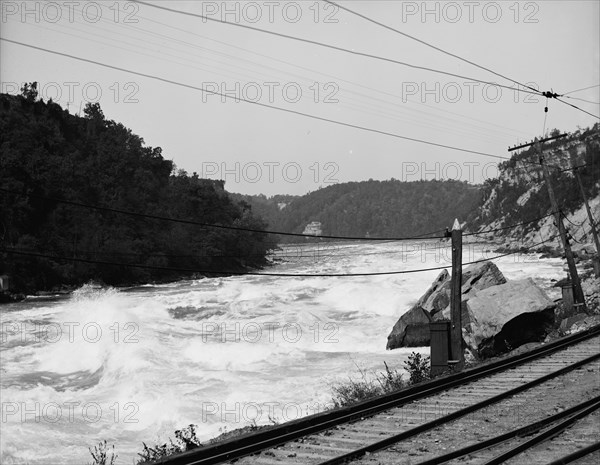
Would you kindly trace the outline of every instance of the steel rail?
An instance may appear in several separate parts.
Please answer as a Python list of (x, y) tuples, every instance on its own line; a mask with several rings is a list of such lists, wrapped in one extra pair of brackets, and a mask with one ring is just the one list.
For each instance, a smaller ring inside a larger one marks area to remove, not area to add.
[[(600, 325), (577, 334), (563, 338), (527, 352), (451, 375), (439, 378), (399, 391), (386, 394), (346, 407), (312, 415), (295, 420), (261, 431), (244, 435), (240, 437), (166, 457), (154, 462), (145, 462), (145, 464), (194, 465), (205, 465), (221, 463), (248, 455), (289, 442), (293, 440), (362, 418), (420, 399), (425, 398), (453, 387), (465, 384), (551, 354), (600, 334)], [(359, 451), (359, 456), (365, 453)]]
[(576, 414), (591, 406), (595, 406), (596, 409), (600, 407), (600, 395), (563, 411), (514, 430), (484, 441), (479, 442), (447, 453), (439, 456), (416, 463), (414, 465), (437, 465), (498, 445), (515, 438), (534, 434), (540, 431), (544, 428), (572, 415)]
[(600, 408), (600, 403), (596, 403), (591, 405), (572, 416), (562, 421), (558, 424), (538, 434), (532, 438), (520, 444), (484, 463), (483, 465), (498, 465), (511, 458), (561, 433), (571, 426), (574, 423)]
[(363, 456), (369, 453), (373, 453), (402, 441), (450, 422), (512, 396), (522, 392), (575, 369), (599, 359), (600, 359), (600, 353), (594, 355), (536, 379), (474, 404), (432, 421), (373, 443), (337, 457), (319, 463), (319, 465), (335, 465), (345, 463)]
[(595, 442), (597, 443), (592, 444), (581, 449), (549, 463), (546, 465), (562, 465), (567, 464), (586, 456), (592, 453), (600, 450), (600, 442)]

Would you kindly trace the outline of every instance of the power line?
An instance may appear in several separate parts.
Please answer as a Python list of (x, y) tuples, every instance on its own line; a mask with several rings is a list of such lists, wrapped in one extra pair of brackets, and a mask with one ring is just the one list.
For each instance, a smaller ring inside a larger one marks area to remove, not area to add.
[(563, 218), (567, 220), (570, 224), (577, 227), (581, 227), (586, 223), (587, 219), (587, 218), (583, 220), (583, 222), (578, 224), (570, 220), (565, 214), (561, 212)]
[[(331, 243), (316, 243), (317, 248), (312, 248), (311, 244), (300, 244), (300, 249), (294, 249), (299, 244), (284, 244), (275, 251), (269, 254), (268, 258), (281, 260), (308, 259), (351, 257), (378, 255), (388, 255), (408, 253), (413, 251), (402, 250), (398, 251), (388, 250), (373, 252), (345, 253), (338, 253), (343, 249), (356, 249), (356, 246), (343, 246), (331, 245)], [(157, 253), (109, 252), (82, 250), (77, 249), (73, 253), (77, 254), (92, 255), (110, 257), (144, 257), (177, 258), (197, 259), (206, 258), (238, 258), (263, 257), (264, 254), (209, 255), (171, 254)], [(470, 236), (481, 235), (517, 227), (526, 224), (535, 222), (546, 217), (542, 217), (537, 219), (501, 228), (475, 233), (471, 233), (463, 234), (463, 236)], [(377, 243), (377, 245), (399, 242), (391, 240)], [(35, 250), (20, 248), (18, 250), (26, 252), (36, 252)], [(448, 238), (446, 237), (440, 237), (438, 243)], [(481, 242), (464, 243), (464, 245), (476, 244)], [(442, 232), (446, 230), (439, 230), (438, 232)], [(554, 215), (552, 213), (546, 216)]]
[(577, 106), (565, 101), (560, 99), (559, 97), (555, 97), (556, 99), (557, 100), (562, 103), (574, 108), (595, 118), (600, 120), (600, 116), (595, 115), (585, 110), (584, 110)]
[(368, 238), (364, 237), (324, 235), (318, 236), (307, 234), (265, 230), (213, 224), (149, 214), (141, 213), (94, 205), (57, 198), (28, 193), (22, 193), (3, 188), (0, 188), (1, 191), (15, 195), (33, 197), (74, 206), (120, 214), (149, 219), (159, 220), (212, 228), (266, 234), (311, 238), (319, 238), (345, 240), (370, 241), (398, 241), (439, 239), (442, 237), (424, 237), (441, 231), (435, 231), (412, 237), (393, 238), (387, 237), (372, 237)]
[(525, 88), (527, 88), (533, 91), (537, 94), (542, 95), (539, 90), (508, 77), (460, 56), (447, 51), (416, 37), (401, 31), (364, 15), (332, 1), (328, 0), (322, 0), (326, 3), (328, 3), (372, 23), (422, 44), (435, 50), (474, 66), (478, 68), (489, 72), (497, 76), (512, 82)]
[(342, 126), (392, 137), (437, 147), (499, 159), (507, 160), (509, 158), (501, 156), (473, 150), (456, 147), (406, 136), (398, 134), (331, 119), (298, 111), (250, 100), (237, 96), (233, 96), (168, 79), (107, 64), (100, 62), (52, 50), (47, 49), (0, 37), (1, 40), (18, 45), (45, 52), (112, 69), (139, 76), (198, 91), (259, 106), (301, 116)]
[(569, 94), (586, 90), (598, 87), (600, 87), (600, 84), (596, 84), (598, 85), (594, 85), (579, 89), (578, 89), (564, 93), (563, 96), (567, 96)]
[(472, 233), (463, 234), (463, 236), (471, 236), (482, 235), (513, 228), (514, 228), (528, 224), (537, 222), (543, 219), (556, 214), (552, 212), (548, 214), (535, 219), (526, 221), (508, 226), (485, 231), (481, 231)]
[[(245, 52), (270, 59), (297, 68), (334, 78), (339, 81), (367, 89), (371, 91), (398, 98), (399, 96), (370, 87), (332, 75), (312, 69), (306, 68), (290, 62), (265, 55), (243, 48), (239, 47), (204, 36), (192, 32), (185, 29), (174, 27), (167, 24), (138, 15), (138, 17), (154, 23), (199, 37), (232, 47)], [(148, 31), (129, 25), (130, 28), (147, 33), (186, 45), (198, 49), (204, 50), (233, 59), (240, 60), (262, 68), (271, 69), (277, 71), (282, 70), (266, 65), (261, 65), (252, 60), (233, 56), (222, 52), (218, 52), (205, 47), (201, 47), (192, 43), (176, 39), (166, 35)], [(496, 126), (513, 131), (513, 129), (503, 127), (492, 123), (488, 123), (472, 118), (425, 104), (417, 101), (418, 104), (446, 113), (453, 114), (469, 119), (493, 126)], [(354, 94), (360, 97), (369, 98), (371, 101), (376, 100), (392, 106), (391, 102), (357, 92), (345, 89), (343, 92)], [(411, 110), (422, 113), (435, 118), (441, 118), (441, 116), (425, 112), (421, 110), (413, 109)], [(284, 71), (284, 73), (303, 79), (309, 79), (304, 76), (300, 76), (296, 74)], [(493, 130), (485, 128), (481, 128), (488, 132)], [(109, 20), (102, 18), (103, 22)], [(411, 103), (416, 103), (408, 100), (406, 100)], [(395, 111), (399, 110), (395, 106)], [(213, 59), (219, 63), (223, 63)]]
[[(243, 52), (265, 58), (290, 66), (307, 71), (313, 72), (359, 87), (378, 93), (395, 98), (400, 98), (397, 95), (347, 80), (338, 76), (326, 73), (321, 70), (310, 69), (291, 62), (260, 53), (206, 36), (198, 34), (192, 31), (174, 26), (139, 15), (136, 16), (140, 18), (153, 23), (197, 37), (243, 51)], [(222, 52), (218, 52), (208, 48), (198, 46), (188, 42), (174, 39), (169, 36), (148, 31), (128, 24), (128, 27), (147, 33), (169, 39), (192, 47), (201, 49), (227, 57), (248, 62), (257, 65), (254, 61), (230, 55)], [(408, 103), (419, 105), (434, 109), (437, 111), (453, 115), (503, 129), (507, 129), (514, 132), (524, 132), (522, 131), (483, 121), (464, 115), (432, 106), (422, 102), (407, 100)], [(367, 97), (367, 95), (351, 91), (347, 91), (363, 97)], [(413, 110), (415, 111), (427, 114), (426, 112), (419, 110)], [(441, 116), (435, 115), (430, 115), (436, 118), (441, 118)], [(386, 103), (390, 103), (380, 99), (375, 99)], [(487, 131), (492, 131), (492, 129), (482, 128)], [(267, 68), (278, 70), (278, 69), (268, 66)], [(101, 21), (106, 21), (104, 17)], [(294, 73), (288, 73), (296, 76)]]
[(170, 8), (149, 3), (139, 0), (133, 0), (136, 2), (143, 5), (159, 9), (173, 13), (199, 18), (206, 20), (238, 27), (293, 40), (320, 46), (358, 56), (361, 56), (413, 68), (450, 76), (469, 81), (473, 81), (489, 85), (531, 94), (536, 95), (540, 95), (539, 90), (534, 92), (490, 82), (477, 79), (427, 67), (420, 66), (384, 57), (363, 52), (360, 52), (345, 48), (308, 39), (302, 38), (239, 23), (232, 23), (221, 19), (213, 18), (199, 14)]
[(596, 165), (593, 163), (586, 163), (588, 164), (579, 165), (574, 167), (563, 169), (562, 169), (558, 172), (564, 172), (573, 171), (579, 168), (582, 168)]
[(563, 95), (563, 97), (571, 99), (580, 101), (591, 104), (596, 105), (600, 105), (600, 102), (597, 102), (584, 99), (575, 97), (567, 96)]
[[(532, 87), (521, 83), (471, 61), (449, 52), (399, 30), (354, 11), (348, 8), (335, 3), (329, 0), (322, 0), (324, 1), (375, 24), (404, 36), (436, 50), (494, 74), (529, 89), (533, 90), (533, 92), (519, 89), (515, 89), (511, 87), (465, 77), (453, 75), (462, 79), (472, 79), (477, 82), (484, 83), (490, 85), (497, 85), (497, 86), (536, 95), (544, 95), (548, 98), (555, 98), (559, 101), (600, 120), (600, 117), (569, 103), (564, 101), (559, 98), (561, 96), (550, 92), (542, 92)], [(434, 70), (427, 68), (427, 70), (448, 75), (448, 73), (438, 70)], [(415, 67), (412, 65), (400, 62), (399, 64)], [(376, 57), (370, 56), (374, 58), (389, 60), (381, 57)], [(215, 21), (224, 22), (210, 18)], [(348, 51), (351, 53), (356, 53), (358, 52)], [(596, 102), (587, 102), (596, 104)], [(244, 25), (235, 24), (239, 26)]]
[(1, 252), (10, 254), (57, 260), (71, 261), (92, 264), (131, 267), (164, 271), (173, 271), (189, 273), (197, 273), (225, 275), (234, 275), (241, 276), (245, 275), (283, 277), (347, 277), (370, 276), (405, 274), (445, 269), (450, 266), (398, 271), (386, 272), (356, 273), (346, 273), (306, 274), (302, 273), (298, 274), (286, 273), (269, 273), (211, 270), (203, 270), (191, 268), (184, 268), (166, 267), (147, 265), (92, 260), (72, 257), (66, 257), (49, 255), (40, 253), (26, 252), (19, 251), (14, 249), (0, 248)]
[[(242, 276), (246, 275), (257, 276), (288, 277), (358, 277), (409, 274), (423, 272), (441, 270), (449, 268), (451, 265), (437, 267), (385, 272), (355, 273), (318, 273), (314, 274), (300, 273), (296, 274), (290, 273), (269, 273), (211, 270), (203, 270), (191, 268), (181, 268), (169, 267), (101, 261), (70, 257), (57, 256), (34, 252), (25, 252), (15, 249), (10, 249), (2, 247), (0, 251), (8, 254), (55, 260), (76, 262), (103, 265), (128, 267), (166, 271), (174, 271), (188, 273), (201, 273), (209, 275), (229, 275)], [(553, 239), (555, 236), (549, 239), (521, 249), (492, 257), (464, 263), (464, 265), (475, 264), (516, 254), (521, 253), (525, 250), (529, 250)]]
[[(161, 60), (170, 62), (200, 70), (204, 71), (208, 71), (208, 70), (197, 66), (191, 62), (184, 64), (184, 63), (167, 58), (162, 58)], [(153, 55), (145, 53), (135, 50), (128, 49), (121, 46), (115, 46), (122, 50), (130, 51), (130, 52), (154, 58), (157, 58)], [(375, 100), (384, 103), (387, 105), (392, 105), (392, 103), (375, 97), (370, 97), (371, 102)], [(83, 37), (77, 35), (66, 32), (60, 31), (54, 31), (56, 32), (70, 36), (75, 37), (79, 39)], [(361, 94), (357, 92), (346, 90), (341, 91), (346, 92), (357, 95), (364, 98), (369, 98), (367, 95)], [(441, 116), (429, 114), (421, 110), (413, 109), (413, 111), (419, 112), (435, 118), (439, 118)], [(372, 114), (381, 117), (385, 115), (380, 110), (378, 114), (376, 109), (372, 110)], [(188, 42), (180, 41), (176, 42), (181, 42), (187, 45), (202, 49), (204, 50), (204, 47), (198, 47)], [(459, 128), (452, 131), (455, 135), (459, 130), (469, 135), (465, 129)], [(92, 35), (104, 38), (107, 34), (92, 34)], [(160, 34), (152, 33), (161, 37), (169, 39), (169, 36), (164, 35)], [(352, 108), (352, 106), (342, 102), (341, 106), (346, 107)], [(412, 124), (419, 125), (414, 122), (414, 118), (408, 120), (411, 125)], [(114, 46), (113, 45), (100, 41), (96, 40), (95, 43), (103, 43), (110, 46)], [(49, 30), (54, 30), (49, 28), (38, 25), (34, 26), (39, 27)], [(431, 129), (432, 124), (427, 125), (420, 125), (424, 127)], [(366, 104), (367, 106), (367, 111), (371, 112), (369, 107), (374, 105), (370, 104)], [(393, 112), (395, 113), (401, 110), (395, 106)], [(256, 65), (258, 64), (249, 60), (241, 59), (241, 60), (249, 62)], [(123, 36), (133, 38), (137, 40), (141, 40), (129, 35), (125, 35)], [(233, 65), (234, 67), (248, 70), (248, 68), (244, 68), (237, 66)], [(355, 85), (359, 85), (358, 84), (343, 80), (344, 81)], [(134, 28), (137, 30), (147, 32), (142, 29), (138, 28)], [(293, 74), (292, 75), (305, 79), (304, 77)], [(217, 61), (217, 63), (225, 64), (224, 63), (213, 59), (213, 61)], [(166, 55), (170, 57), (174, 57), (170, 54), (164, 53)], [(397, 115), (393, 114), (391, 117), (395, 119)], [(119, 42), (119, 41), (113, 37), (110, 39)], [(83, 39), (88, 39), (88, 33)], [(267, 66), (267, 68), (273, 69), (279, 71), (274, 68)], [(364, 112), (364, 110), (359, 108), (358, 111)], [(394, 94), (389, 94), (394, 97), (397, 98)], [(388, 111), (388, 118), (391, 113)], [(389, 93), (384, 92), (380, 93), (388, 94)], [(484, 128), (482, 129), (489, 131), (488, 129)], [(227, 75), (227, 72), (223, 73), (223, 74)], [(379, 92), (374, 89), (368, 88), (370, 89)], [(80, 10), (74, 9), (78, 12)], [(107, 21), (105, 18), (103, 21)], [(196, 56), (194, 53), (194, 59)], [(180, 56), (175, 58), (181, 58)], [(361, 87), (369, 88), (365, 86)], [(159, 51), (158, 53), (163, 53)], [(426, 106), (428, 105), (422, 104)], [(465, 116), (459, 115), (463, 117)], [(346, 100), (347, 98), (343, 99)], [(352, 97), (349, 98), (352, 99)]]
[[(44, 196), (28, 193), (21, 193), (2, 188), (0, 190), (13, 195), (26, 196), (62, 203), (74, 206), (150, 219), (160, 220), (213, 228), (257, 233), (310, 238), (319, 238), (345, 240), (399, 242), (397, 241), (422, 240), (445, 239), (445, 236), (441, 236), (426, 237), (446, 230), (438, 230), (416, 236), (399, 238), (356, 237), (323, 235), (319, 236), (295, 233), (263, 230), (211, 224), (193, 221), (140, 213), (105, 207), (91, 205), (52, 197)], [(464, 234), (464, 236), (471, 236), (488, 234), (499, 231), (515, 228), (519, 226), (537, 222), (555, 213), (550, 213), (541, 217), (512, 225), (485, 231)], [(155, 254), (156, 257), (175, 258), (182, 258), (186, 257), (193, 258), (240, 258), (254, 255), (246, 255), (242, 256), (236, 255), (231, 256), (223, 255), (177, 255)], [(148, 254), (123, 253), (110, 254), (95, 252), (78, 251), (84, 253), (104, 255), (121, 255), (148, 256)]]

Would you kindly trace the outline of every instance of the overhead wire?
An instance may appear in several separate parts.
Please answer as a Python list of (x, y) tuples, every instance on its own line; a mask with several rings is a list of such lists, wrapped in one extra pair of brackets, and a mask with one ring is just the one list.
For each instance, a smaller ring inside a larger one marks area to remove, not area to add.
[(580, 165), (573, 167), (559, 170), (562, 172), (573, 171), (577, 169), (596, 165), (595, 163), (585, 163), (587, 164)]
[(510, 225), (510, 226), (496, 228), (494, 229), (481, 231), (470, 233), (463, 234), (463, 236), (472, 236), (483, 235), (514, 228), (525, 225), (537, 222), (555, 214), (555, 212), (550, 213), (534, 219)]
[(595, 84), (597, 85), (594, 85), (582, 88), (567, 92), (562, 94), (564, 96), (566, 96), (570, 94), (582, 91), (587, 90), (594, 88), (600, 87), (600, 84)]
[[(152, 19), (138, 14), (137, 17), (174, 30), (230, 47), (243, 52), (261, 57), (303, 70), (317, 73), (351, 85), (359, 87), (390, 97), (398, 99), (403, 97), (388, 92), (345, 79), (339, 76), (326, 73), (321, 70), (317, 70), (305, 67), (301, 65), (267, 55), (245, 48), (231, 44), (191, 31)], [(449, 114), (463, 118), (514, 132), (520, 132), (524, 134), (526, 132), (493, 123), (488, 122), (444, 109), (418, 101), (414, 101), (410, 99), (403, 99), (403, 103), (418, 104), (418, 105), (433, 109), (439, 112)], [(231, 55), (209, 49), (205, 49), (214, 53), (232, 58), (239, 59), (253, 63), (252, 61), (239, 57), (232, 57)], [(172, 39), (185, 44), (189, 42)], [(484, 130), (493, 131), (493, 129), (483, 128)], [(352, 91), (347, 92), (363, 95)], [(426, 113), (420, 110), (413, 110), (419, 112)], [(441, 116), (434, 115), (440, 119)], [(129, 23), (127, 27), (132, 27)]]
[(206, 88), (191, 85), (146, 73), (139, 72), (73, 55), (48, 49), (1, 37), (0, 40), (29, 48), (64, 57), (135, 75), (202, 92), (227, 98), (241, 101), (258, 106), (334, 124), (373, 133), (432, 146), (504, 160), (509, 158), (501, 156), (479, 151), (461, 148), (457, 147), (402, 135), (359, 125), (340, 121), (314, 115), (299, 111), (264, 103), (205, 89)]
[(556, 100), (571, 107), (589, 115), (597, 119), (600, 119), (600, 116), (593, 114), (575, 105), (565, 101), (558, 97), (556, 97)]
[[(409, 274), (447, 269), (452, 265), (436, 267), (393, 271), (353, 273), (267, 273), (248, 271), (203, 270), (192, 268), (165, 267), (159, 266), (125, 263), (93, 260), (73, 257), (69, 257), (50, 255), (43, 253), (24, 252), (16, 249), (1, 247), (0, 252), (14, 255), (27, 256), (35, 258), (43, 258), (52, 260), (67, 261), (91, 264), (115, 266), (139, 268), (166, 271), (171, 271), (189, 273), (200, 273), (208, 275), (245, 276), (296, 277), (310, 278), (321, 277), (355, 277), (378, 276)], [(524, 250), (530, 250), (552, 239), (546, 240), (518, 250), (479, 260), (463, 263), (463, 265), (471, 265), (520, 253)]]
[[(0, 191), (15, 195), (31, 197), (96, 210), (104, 211), (138, 217), (193, 225), (221, 229), (286, 236), (291, 236), (318, 239), (331, 239), (382, 242), (396, 242), (403, 241), (447, 239), (449, 236), (439, 236), (427, 237), (449, 230), (442, 229), (410, 237), (392, 238), (384, 237), (380, 238), (374, 237), (321, 235), (319, 236), (304, 234), (264, 230), (212, 224), (194, 221), (128, 211), (92, 205), (45, 196), (28, 193), (21, 193), (0, 187)], [(236, 258), (249, 257), (255, 255), (183, 255), (119, 253), (108, 253), (77, 251), (76, 252), (113, 256), (117, 255), (150, 256), (180, 258), (184, 257), (195, 258)], [(549, 214), (530, 220), (507, 226), (484, 231), (463, 234), (463, 237), (488, 234), (509, 229), (536, 222), (554, 214)]]
[(412, 68), (450, 76), (469, 81), (473, 81), (488, 85), (536, 95), (540, 95), (539, 91), (530, 91), (523, 89), (518, 89), (500, 84), (469, 77), (427, 67), (415, 65), (405, 62), (363, 52), (360, 52), (330, 44), (268, 30), (240, 23), (234, 23), (204, 15), (176, 9), (154, 4), (139, 0), (132, 0), (138, 3), (147, 6), (174, 13), (197, 18), (228, 25), (255, 31), (288, 39), (311, 44), (355, 55), (369, 58), (400, 65)]
[(327, 3), (333, 5), (345, 11), (390, 31), (394, 32), (428, 47), (481, 69), (533, 91), (537, 94), (542, 95), (539, 90), (515, 80), (497, 72), (487, 67), (478, 64), (472, 61), (450, 52), (409, 34), (378, 21), (338, 3), (328, 0), (321, 0)]
[[(195, 44), (186, 41), (182, 41), (178, 39), (172, 38), (163, 34), (160, 34), (153, 31), (147, 31), (143, 29), (135, 27), (135, 26), (128, 24), (129, 27), (139, 31), (161, 37), (164, 39), (172, 40), (197, 49), (205, 50), (213, 52), (213, 51), (205, 47), (201, 47)], [(346, 92), (365, 98), (369, 98), (369, 105), (374, 100), (384, 103), (384, 104), (392, 106), (392, 111), (397, 113), (399, 109), (398, 106), (394, 105), (390, 102), (385, 100), (370, 96), (354, 91), (346, 89), (342, 89), (342, 92)], [(327, 75), (329, 76), (352, 85), (363, 87), (372, 91), (381, 92), (377, 90), (367, 86), (363, 86), (357, 83), (340, 78), (336, 76)], [(240, 60), (257, 66), (257, 63), (251, 60), (246, 59), (242, 57), (234, 57), (228, 54), (225, 54), (221, 52), (214, 52), (221, 55), (238, 60)], [(433, 115), (424, 111), (415, 109), (410, 110), (425, 114), (430, 117), (441, 118), (443, 117), (437, 115)], [(284, 73), (307, 80), (311, 78), (304, 77), (297, 74), (283, 71)], [(261, 68), (271, 69), (280, 72), (282, 71), (278, 69), (270, 66), (265, 66), (261, 65)], [(385, 94), (391, 96), (395, 98), (402, 98), (398, 96), (387, 92), (382, 92)], [(280, 60), (276, 60), (283, 63), (294, 66), (298, 67), (299, 66)], [(227, 64), (217, 60), (211, 59), (211, 60), (224, 65), (228, 66)], [(492, 131), (480, 126), (472, 125), (486, 131)], [(344, 98), (341, 106), (349, 106), (344, 101), (348, 98)], [(461, 130), (465, 132), (464, 128), (460, 128), (452, 130), (455, 132)], [(299, 68), (315, 72), (315, 70), (310, 70), (309, 68), (299, 67)], [(421, 102), (421, 104), (426, 106), (430, 108), (438, 108), (428, 105), (426, 105)], [(272, 59), (274, 58), (264, 55), (260, 55)], [(475, 121), (481, 122), (482, 121), (471, 118)], [(164, 23), (156, 22), (159, 24), (165, 25)], [(443, 122), (448, 123), (447, 118)], [(412, 120), (408, 120), (412, 123), (415, 122)], [(247, 70), (249, 68), (241, 68)], [(181, 30), (183, 29), (177, 28), (175, 28)], [(322, 72), (316, 71), (322, 74)], [(449, 112), (454, 114), (454, 112)], [(430, 127), (429, 125), (426, 127)], [(460, 116), (464, 117), (463, 115)]]
[[(465, 133), (465, 134), (469, 135), (471, 134), (467, 131), (463, 130)], [(414, 124), (414, 121), (412, 120), (409, 121), (413, 124)], [(67, 34), (69, 33), (62, 32), (60, 33)], [(188, 42), (188, 45), (192, 45), (194, 44), (189, 44)], [(204, 70), (206, 69), (200, 68), (198, 68)], [(387, 104), (389, 102), (383, 102)], [(394, 118), (394, 116), (390, 116), (392, 118)], [(378, 116), (381, 116), (379, 113)], [(165, 37), (167, 37), (168, 36), (163, 36)], [(138, 29), (140, 28), (135, 28)], [(348, 106), (350, 105), (345, 105)], [(162, 36), (164, 35), (160, 35)], [(181, 64), (180, 62), (179, 64)], [(389, 114), (391, 115), (391, 113)]]
[[(347, 7), (334, 2), (330, 0), (322, 0), (354, 15), (379, 26), (399, 34), (433, 49), (484, 70), (531, 90), (537, 95), (542, 95), (546, 94), (539, 91), (539, 90), (515, 80), (486, 67), (480, 65), (474, 62), (440, 48), (430, 43), (385, 24), (360, 13)], [(595, 118), (600, 119), (600, 116), (595, 115), (577, 106), (564, 101), (559, 98), (559, 96), (555, 96), (555, 98), (561, 102), (587, 114)], [(569, 92), (572, 93), (598, 86), (593, 86), (586, 88)], [(588, 100), (578, 99), (587, 103), (600, 104), (600, 103), (587, 101)], [(508, 87), (506, 86), (498, 85), (501, 87)], [(574, 97), (566, 97), (570, 98)]]
[(562, 96), (565, 98), (569, 98), (575, 100), (581, 101), (587, 103), (596, 105), (600, 105), (600, 102), (596, 102), (580, 98), (567, 96)]
[[(30, 193), (18, 192), (3, 188), (0, 188), (1, 191), (14, 195), (31, 197), (79, 207), (142, 218), (165, 221), (218, 229), (240, 231), (265, 234), (311, 238), (317, 237), (316, 235), (257, 229), (214, 224), (195, 221), (142, 213), (94, 205), (47, 196)], [(424, 237), (428, 235), (434, 234), (438, 231), (435, 231), (412, 237), (372, 237), (323, 235), (317, 236), (320, 238), (345, 240), (368, 241), (394, 241), (417, 240), (426, 240), (435, 239), (441, 237)]]
[(567, 220), (570, 224), (576, 227), (581, 227), (585, 224), (588, 219), (586, 218), (580, 223), (576, 223), (572, 221), (561, 211), (562, 217)]

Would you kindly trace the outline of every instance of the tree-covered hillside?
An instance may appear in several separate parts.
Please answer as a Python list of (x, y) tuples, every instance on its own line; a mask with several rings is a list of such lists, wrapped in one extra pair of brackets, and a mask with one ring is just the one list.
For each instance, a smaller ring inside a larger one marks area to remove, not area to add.
[[(352, 182), (333, 185), (310, 193), (304, 196), (290, 199), (284, 208), (278, 208), (283, 199), (267, 199), (262, 196), (247, 196), (243, 198), (254, 206), (261, 205), (261, 213), (269, 225), (269, 229), (301, 233), (306, 225), (314, 220), (323, 224), (323, 234), (331, 235), (383, 237), (388, 236), (410, 236), (423, 234), (452, 226), (455, 217), (463, 220), (480, 205), (480, 187), (457, 181), (427, 181), (403, 182), (395, 180), (383, 181), (370, 181)], [(295, 238), (282, 237), (284, 241), (291, 241)]]
[[(73, 116), (56, 104), (38, 100), (35, 85), (27, 85), (20, 96), (0, 95), (0, 206), (0, 248), (21, 252), (69, 258), (81, 261), (51, 259), (0, 252), (0, 274), (10, 274), (17, 291), (49, 289), (59, 285), (76, 285), (91, 280), (120, 285), (191, 276), (190, 272), (172, 271), (167, 268), (202, 270), (240, 270), (264, 265), (268, 245), (264, 234), (210, 228), (91, 209), (59, 202), (55, 199), (140, 213), (220, 225), (263, 229), (264, 223), (253, 215), (248, 204), (232, 200), (224, 189), (224, 182), (201, 179), (195, 174), (189, 175), (164, 158), (160, 148), (145, 147), (143, 139), (118, 122), (106, 120), (98, 104), (87, 105), (84, 117)], [(80, 260), (98, 261), (140, 265), (136, 267), (86, 263)]]

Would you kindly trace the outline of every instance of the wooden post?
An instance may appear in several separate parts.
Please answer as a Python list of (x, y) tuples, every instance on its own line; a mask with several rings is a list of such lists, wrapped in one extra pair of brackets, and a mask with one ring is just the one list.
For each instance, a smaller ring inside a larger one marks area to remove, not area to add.
[(574, 298), (572, 282), (568, 281), (561, 286), (562, 292), (563, 307), (566, 312), (567, 317), (573, 315), (574, 302)]
[[(585, 193), (583, 185), (573, 158), (572, 157), (571, 161), (575, 177), (578, 183), (579, 187), (586, 209), (596, 250), (596, 256), (593, 260), (597, 263), (600, 258), (600, 242), (599, 240), (595, 222), (590, 209), (587, 197)], [(596, 277), (600, 277), (600, 267), (595, 264), (594, 269)]]
[(430, 372), (431, 378), (448, 371), (448, 363), (450, 352), (450, 342), (449, 338), (450, 328), (450, 321), (446, 320), (442, 320), (438, 321), (433, 321), (429, 323), (430, 333)]
[(452, 364), (454, 365), (454, 369), (460, 371), (464, 366), (464, 356), (462, 342), (462, 322), (461, 318), (462, 282), (462, 231), (458, 219), (455, 219), (451, 235), (452, 247), (452, 264), (451, 287), (451, 327), (450, 331)]
[(574, 300), (576, 304), (583, 304), (583, 306), (585, 311), (585, 298), (581, 286), (573, 255), (563, 222), (561, 213), (558, 206), (551, 182), (548, 167), (545, 165), (540, 142), (536, 140), (536, 144), (539, 154), (539, 160), (542, 168), (548, 191), (552, 207), (555, 217), (556, 225), (559, 231), (569, 270), (570, 277), (573, 285)]

